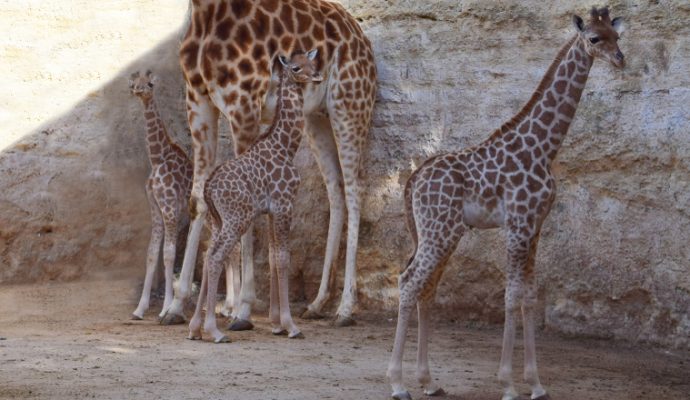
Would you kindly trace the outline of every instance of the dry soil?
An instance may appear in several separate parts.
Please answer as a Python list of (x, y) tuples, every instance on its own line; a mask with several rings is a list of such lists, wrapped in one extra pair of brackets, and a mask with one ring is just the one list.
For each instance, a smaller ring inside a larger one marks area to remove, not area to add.
[[(155, 304), (143, 321), (129, 321), (129, 313), (134, 309), (139, 281), (93, 279), (86, 281), (32, 285), (0, 286), (0, 399), (282, 399), (387, 399), (390, 393), (385, 376), (395, 322), (392, 316), (359, 315), (359, 324), (348, 328), (333, 328), (328, 321), (297, 320), (306, 336), (304, 341), (272, 336), (265, 316), (257, 317), (255, 331), (231, 334), (232, 344), (214, 344), (208, 341), (187, 341), (185, 326), (160, 326), (155, 319), (160, 303)], [(690, 392), (690, 356), (687, 352), (654, 350), (649, 348), (589, 339), (567, 339), (541, 331), (538, 338), (538, 351), (542, 380), (554, 400), (589, 399), (687, 399)], [(432, 374), (448, 393), (446, 399), (500, 399), (500, 388), (495, 378), (500, 352), (501, 327), (476, 328), (439, 319), (434, 322), (430, 354)], [(404, 366), (405, 379), (415, 399), (424, 398), (414, 379), (415, 332), (410, 332)], [(521, 374), (521, 352), (519, 347), (516, 356), (516, 378)], [(527, 393), (528, 387), (521, 382), (518, 389)]]

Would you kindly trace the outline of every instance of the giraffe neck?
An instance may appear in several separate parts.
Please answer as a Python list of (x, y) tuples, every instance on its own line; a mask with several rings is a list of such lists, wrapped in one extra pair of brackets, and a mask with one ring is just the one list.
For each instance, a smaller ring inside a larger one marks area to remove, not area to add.
[(147, 149), (150, 162), (152, 166), (158, 165), (164, 161), (165, 155), (173, 151), (171, 140), (168, 135), (165, 127), (158, 111), (156, 103), (153, 97), (141, 98), (144, 106), (144, 114), (147, 126)]
[[(576, 111), (594, 59), (585, 50), (582, 40), (577, 35), (565, 44), (549, 67), (542, 80), (527, 104), (513, 119), (502, 127), (501, 132), (508, 130), (504, 128), (514, 128), (523, 138), (526, 146), (533, 144), (534, 159), (546, 158), (547, 163), (553, 161), (565, 137)], [(508, 150), (511, 145), (505, 145)], [(516, 152), (522, 151), (521, 147)]]
[(301, 85), (295, 82), (287, 76), (288, 72), (284, 70), (280, 76), (280, 80), (278, 89), (277, 104), (273, 123), (271, 128), (268, 132), (269, 140), (273, 141), (279, 150), (287, 152), (289, 159), (293, 158), (301, 142), (304, 126), (303, 103), (303, 91)]

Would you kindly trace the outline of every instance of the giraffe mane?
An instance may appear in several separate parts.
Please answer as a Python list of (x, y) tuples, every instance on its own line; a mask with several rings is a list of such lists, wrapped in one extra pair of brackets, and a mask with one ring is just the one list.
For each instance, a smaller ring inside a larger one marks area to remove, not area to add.
[(519, 112), (513, 116), (510, 120), (505, 123), (491, 135), (490, 140), (516, 127), (531, 111), (542, 96), (545, 89), (547, 89), (552, 84), (558, 67), (570, 48), (577, 38), (579, 36), (575, 35), (567, 41), (559, 51), (553, 61), (548, 68), (542, 79), (530, 98), (525, 105), (521, 108)]

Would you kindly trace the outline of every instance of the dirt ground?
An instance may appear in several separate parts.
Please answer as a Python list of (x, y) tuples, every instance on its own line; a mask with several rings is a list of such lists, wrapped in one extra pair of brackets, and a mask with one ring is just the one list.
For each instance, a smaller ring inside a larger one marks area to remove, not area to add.
[[(160, 326), (154, 320), (160, 304), (154, 306), (143, 321), (129, 321), (129, 313), (136, 307), (138, 281), (93, 279), (79, 282), (0, 286), (0, 399), (262, 399), (388, 399), (390, 391), (385, 376), (395, 323), (391, 316), (358, 315), (359, 323), (355, 327), (335, 329), (328, 321), (297, 320), (307, 340), (293, 340), (272, 336), (265, 316), (257, 317), (255, 331), (231, 334), (232, 343), (226, 344), (185, 340), (186, 326)], [(599, 340), (566, 339), (540, 331), (538, 338), (538, 352), (542, 381), (554, 400), (595, 399), (687, 399), (690, 392), (690, 354), (628, 346)], [(500, 387), (495, 378), (500, 354), (501, 327), (477, 329), (462, 324), (437, 321), (432, 325), (433, 333), (430, 349), (432, 375), (448, 393), (447, 399), (479, 400), (500, 398)], [(414, 398), (424, 398), (414, 379), (415, 332), (410, 332), (404, 366), (404, 377)], [(521, 349), (517, 347), (515, 377), (521, 377)], [(527, 394), (527, 384), (519, 383), (519, 390)]]

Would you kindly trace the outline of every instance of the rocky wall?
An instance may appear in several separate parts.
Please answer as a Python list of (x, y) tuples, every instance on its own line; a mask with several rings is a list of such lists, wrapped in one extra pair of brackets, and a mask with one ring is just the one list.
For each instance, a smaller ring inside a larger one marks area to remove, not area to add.
[[(558, 197), (543, 229), (537, 261), (541, 323), (546, 329), (581, 336), (609, 337), (681, 348), (690, 348), (690, 249), (690, 195), (689, 154), (690, 54), (690, 6), (680, 1), (615, 1), (610, 4), (613, 14), (624, 17), (628, 27), (619, 44), (629, 64), (621, 73), (598, 61), (593, 67), (577, 115), (553, 168), (558, 178)], [(585, 15), (594, 2), (480, 1), (349, 1), (343, 3), (361, 23), (372, 41), (379, 70), (379, 95), (365, 161), (363, 202), (358, 261), (359, 310), (395, 311), (397, 304), (397, 274), (413, 249), (403, 219), (402, 188), (411, 171), (430, 155), (479, 143), (526, 102), (562, 43), (572, 34), (571, 13)], [(8, 282), (74, 278), (111, 271), (142, 275), (148, 231), (148, 210), (142, 188), (147, 169), (143, 144), (143, 120), (138, 103), (127, 94), (125, 78), (133, 68), (153, 67), (163, 78), (158, 90), (163, 102), (162, 114), (187, 147), (182, 86), (176, 60), (177, 35), (150, 45), (149, 51), (63, 115), (45, 123), (0, 155), (0, 281)], [(498, 323), (502, 322), (505, 250), (501, 231), (469, 230), (449, 262), (436, 298), (437, 308), (453, 319)], [(319, 284), (328, 222), (327, 194), (308, 148), (302, 148), (296, 158), (303, 178), (292, 235), (292, 299), (313, 299)], [(257, 255), (260, 297), (266, 299), (266, 256), (261, 223), (257, 228)], [(335, 293), (339, 297), (344, 261), (343, 240)], [(229, 154), (229, 141), (223, 138), (223, 154)]]

